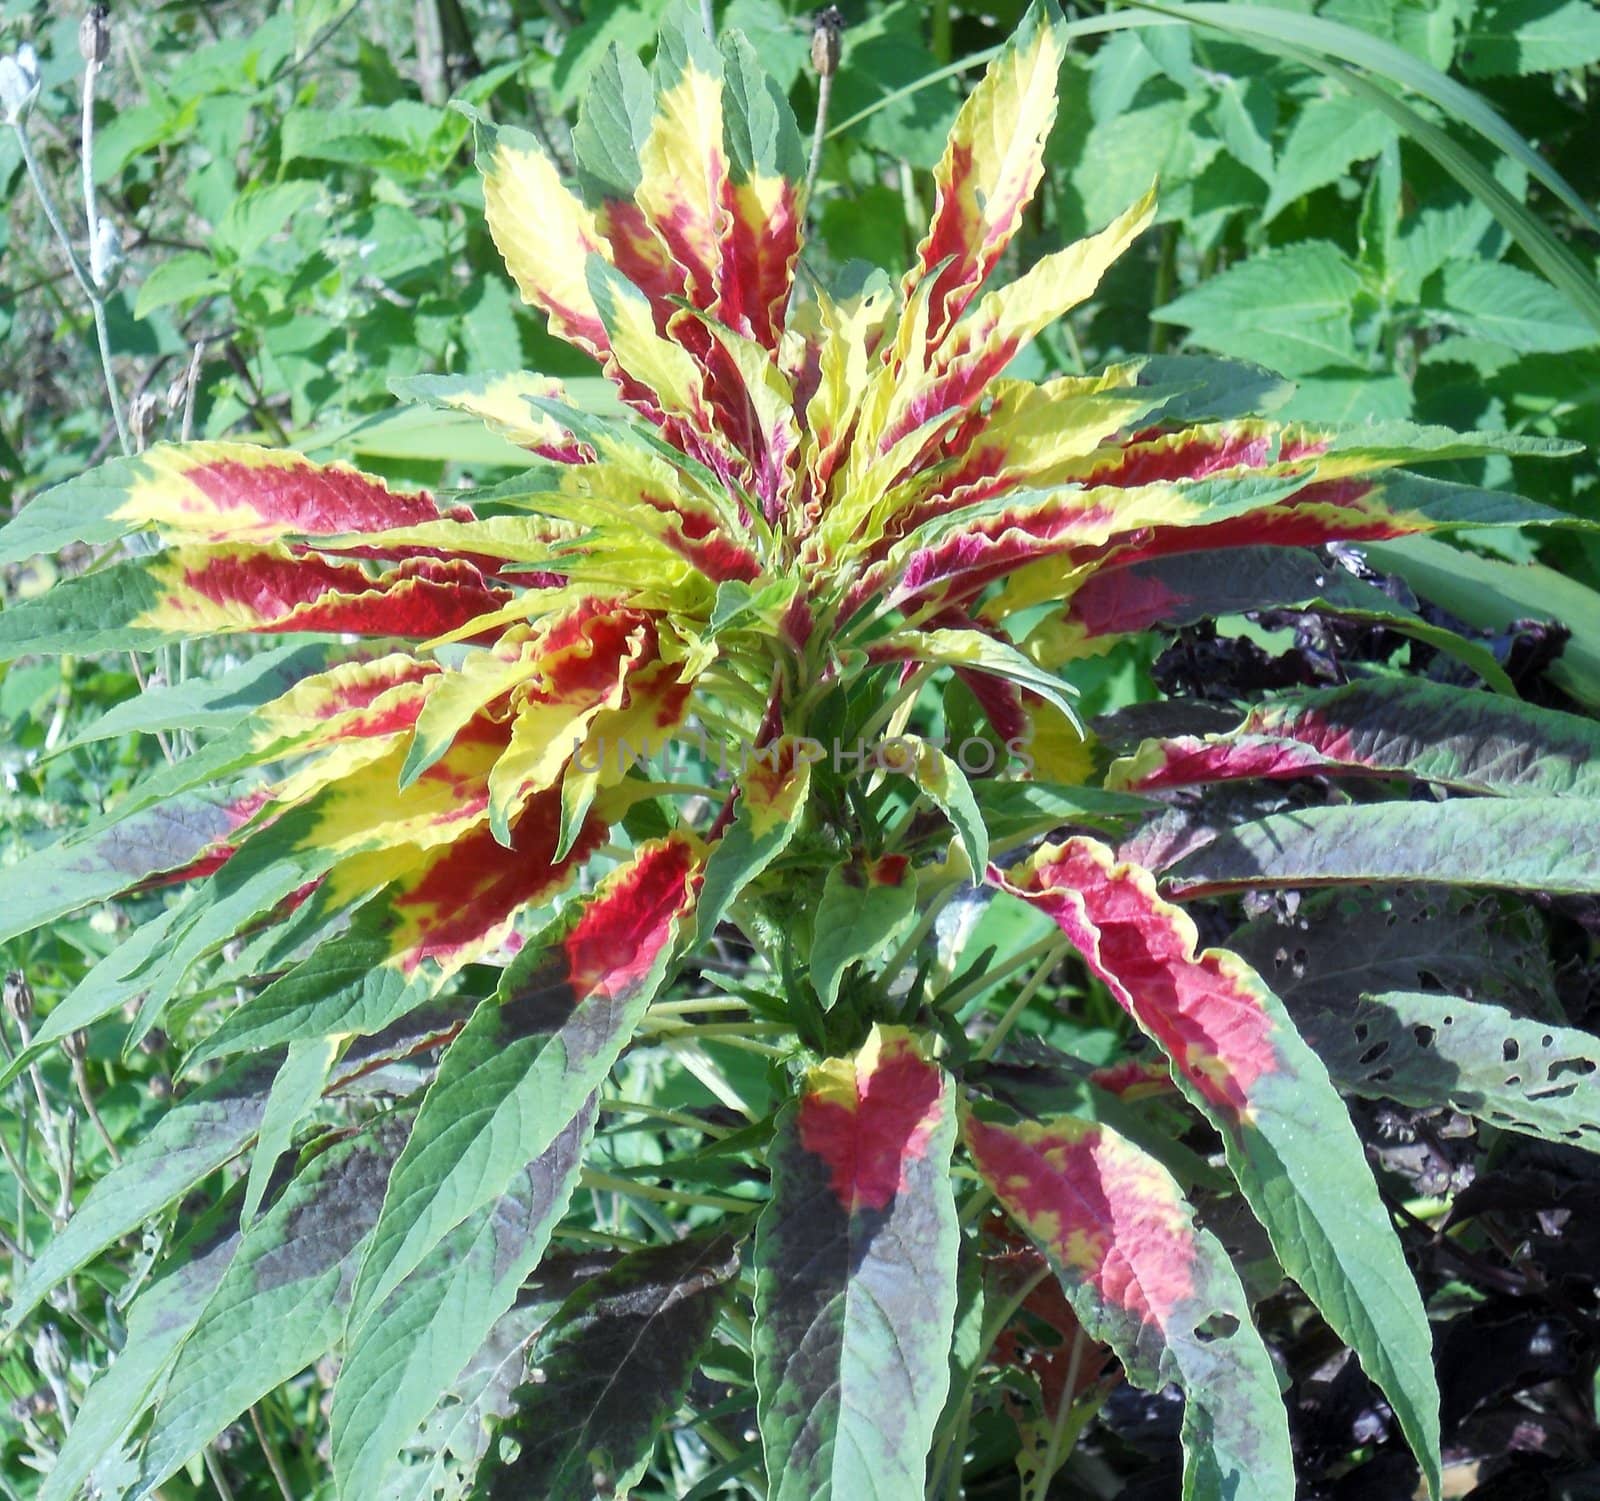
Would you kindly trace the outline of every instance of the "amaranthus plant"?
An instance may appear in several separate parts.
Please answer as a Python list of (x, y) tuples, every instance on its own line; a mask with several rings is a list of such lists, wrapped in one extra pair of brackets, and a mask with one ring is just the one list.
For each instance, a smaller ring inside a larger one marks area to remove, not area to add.
[[(687, 14), (662, 31), (651, 76), (628, 50), (601, 66), (574, 134), (575, 188), (529, 134), (477, 122), (487, 220), (522, 296), (611, 379), (614, 405), (579, 408), (555, 379), (416, 380), (408, 394), (481, 417), (530, 452), (515, 479), (441, 500), (290, 453), (221, 442), (158, 447), (40, 495), (0, 535), (0, 561), (89, 544), (94, 566), (0, 615), (4, 655), (151, 649), (244, 632), (295, 640), (115, 710), (102, 733), (182, 728), (200, 741), (89, 825), (9, 871), (0, 940), (110, 900), (136, 917), (130, 936), (54, 1007), (7, 1074), (100, 1025), (134, 1048), (157, 1025), (183, 1029), (193, 1083), (80, 1201), (14, 1286), (11, 1328), (123, 1237), (178, 1216), (40, 1496), (148, 1496), (256, 1402), (332, 1355), (331, 1472), (339, 1495), (615, 1496), (639, 1482), (666, 1423), (684, 1411), (726, 1476), (763, 1472), (772, 1498), (956, 1495), (975, 1409), (1001, 1400), (1019, 1305), (1053, 1318), (1068, 1342), (1020, 1439), (1031, 1495), (1041, 1496), (1097, 1399), (1108, 1346), (1129, 1382), (1184, 1394), (1185, 1496), (1284, 1501), (1296, 1484), (1285, 1401), (1251, 1304), (1290, 1278), (1381, 1390), (1435, 1495), (1441, 1454), (1428, 1316), (1339, 1089), (1271, 985), (1239, 953), (1202, 946), (1183, 902), (1245, 890), (1420, 882), (1595, 892), (1600, 735), (1588, 721), (1519, 703), (1496, 660), (1307, 549), (1460, 527), (1563, 520), (1515, 498), (1406, 473), (1400, 463), (1561, 449), (1541, 440), (1275, 422), (1252, 413), (1277, 384), (1264, 370), (1172, 357), (1037, 382), (1007, 372), (1033, 338), (1085, 299), (1156, 214), (1155, 196), (1006, 282), (997, 275), (1041, 178), (1064, 39), (1052, 4), (1038, 5), (965, 103), (937, 169), (931, 224), (900, 284), (803, 260), (805, 155), (790, 107), (737, 33), (714, 45)], [(1345, 689), (1285, 692), (1253, 710), (1147, 719), (1156, 736), (1115, 762), (1077, 720), (1074, 667), (1118, 637), (1230, 612), (1315, 602), (1455, 654), (1496, 692), (1403, 680), (1372, 664)], [(1593, 1047), (1552, 1024), (1518, 1076), (1499, 1047), (1522, 1023), (1479, 1000), (1438, 998), (1415, 974), (1365, 1002), (1356, 1050), (1339, 1052), (1352, 1012), (1310, 1013), (1348, 1091), (1458, 1107), (1508, 1129), (1596, 1145)], [(1037, 1035), (1061, 1005), (1111, 999), (1149, 1045), (1094, 1068)], [(1190, 1195), (1245, 1205), (1266, 1233), (1246, 1270), (1195, 1217)], [(1272, 799), (1194, 799), (1190, 789), (1243, 778), (1301, 788), (1299, 807), (1259, 818)], [(720, 1395), (753, 1378), (759, 1451), (716, 1430)], [(621, 1095), (641, 1068), (689, 1071), (680, 1108)], [(653, 1115), (681, 1157), (627, 1160), (624, 1121)], [(1019, 915), (1008, 951), (963, 940), (991, 898)], [(634, 1206), (626, 1226), (596, 1213), (608, 1194)], [(1038, 1302), (1046, 1265), (1072, 1309)]]

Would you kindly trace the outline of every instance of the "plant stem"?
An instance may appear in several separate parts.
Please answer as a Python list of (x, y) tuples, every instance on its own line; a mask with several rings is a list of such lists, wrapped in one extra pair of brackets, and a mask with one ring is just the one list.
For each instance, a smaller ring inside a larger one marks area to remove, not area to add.
[(702, 21), (707, 37), (714, 41), (716, 36), (715, 21), (713, 7), (713, 0), (701, 0), (701, 9)]
[(71, 1068), (76, 1088), (82, 1103), (113, 1164), (120, 1165), (122, 1159), (113, 1139), (107, 1129), (93, 1100), (82, 1055), (75, 1052), (70, 1057)]
[(657, 1002), (650, 1009), (650, 1016), (675, 1016), (705, 1012), (746, 1012), (750, 1009), (745, 1001), (732, 997), (716, 995), (679, 1001)]
[(251, 1423), (274, 1480), (284, 1501), (296, 1501), (275, 1443), (269, 1439), (256, 1407), (253, 1403), (248, 1410)]
[(660, 1202), (721, 1209), (731, 1212), (750, 1213), (761, 1206), (756, 1200), (737, 1199), (730, 1196), (701, 1194), (651, 1185), (586, 1168), (581, 1173), (580, 1182), (584, 1187), (595, 1190), (639, 1197)]
[(950, 0), (934, 0), (932, 11), (931, 38), (933, 54), (940, 64), (950, 64), (952, 57), (952, 21)]
[(600, 1105), (601, 1112), (636, 1116), (668, 1125), (696, 1131), (719, 1141), (731, 1133), (725, 1128), (710, 1124), (689, 1113), (639, 1102), (616, 1099), (603, 1099)]
[(959, 889), (959, 884), (953, 881), (935, 893), (911, 930), (883, 970), (884, 974), (892, 979), (905, 967), (935, 924), (940, 913)]
[(1070, 943), (1064, 939), (1056, 939), (989, 1035), (974, 1053), (977, 1060), (984, 1061), (991, 1057), (1033, 998), (1038, 989), (1070, 947)]
[[(112, 368), (109, 335), (104, 312), (104, 301), (88, 270), (79, 257), (53, 199), (24, 122), (20, 121), (13, 126), (28, 174), (50, 227), (61, 245), (75, 278), (89, 300), (94, 319), (103, 375), (120, 445), (125, 455), (134, 451)], [(93, 168), (85, 161), (86, 181)], [(86, 93), (91, 86), (86, 78)], [(86, 140), (86, 146), (92, 145), (92, 140)]]
[[(95, 82), (101, 63), (92, 55), (85, 62), (82, 89), (81, 163), (87, 242), (92, 251), (99, 237), (100, 223), (93, 171)], [(121, 448), (126, 456), (134, 450), (112, 368), (110, 339), (105, 312), (105, 300), (96, 284), (89, 293), (108, 394)]]
[[(995, 1340), (1027, 1298), (1050, 1274), (1049, 1265), (1044, 1265), (1030, 1278), (991, 1311), (986, 1312), (979, 1339), (978, 1356), (964, 1380), (961, 1410), (963, 1415), (969, 1410), (970, 1398), (976, 1375)], [(964, 1433), (965, 1422), (959, 1422), (937, 1439), (931, 1472), (936, 1489), (950, 1460), (959, 1431)], [(957, 1450), (954, 1476), (959, 1479), (962, 1458)], [(959, 1498), (961, 1487), (953, 1482), (948, 1495)]]
[(1044, 1460), (1037, 1477), (1037, 1486), (1030, 1501), (1046, 1501), (1056, 1471), (1060, 1465), (1061, 1449), (1069, 1431), (1078, 1427), (1072, 1421), (1076, 1405), (1074, 1395), (1086, 1341), (1082, 1327), (1074, 1329), (1072, 1350), (1060, 1406), (1051, 1423)]
[(203, 1461), (208, 1474), (222, 1501), (237, 1501), (228, 1482), (213, 1449), (208, 1445), (202, 1451)]
[(996, 984), (999, 980), (1030, 963), (1062, 942), (1059, 934), (1051, 934), (1039, 940), (975, 979), (941, 1002), (941, 1008), (953, 1013), (969, 1000)]
[(820, 161), (826, 136), (826, 128), (832, 89), (832, 74), (823, 74), (818, 77), (818, 101), (806, 176), (804, 195), (808, 203), (813, 192), (820, 165)]

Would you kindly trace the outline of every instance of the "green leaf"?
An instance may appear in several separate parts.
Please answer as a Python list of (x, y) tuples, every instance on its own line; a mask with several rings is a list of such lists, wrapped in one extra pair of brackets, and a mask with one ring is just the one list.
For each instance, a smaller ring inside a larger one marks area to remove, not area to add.
[(1473, 7), (1462, 43), (1461, 56), (1462, 70), (1468, 77), (1479, 78), (1581, 69), (1600, 58), (1600, 12), (1582, 0), (1487, 0)]
[(648, 139), (656, 104), (648, 75), (634, 50), (613, 42), (591, 75), (572, 134), (578, 188), (590, 208), (607, 200), (631, 200), (641, 181), (640, 155)]
[(62, 1038), (102, 1020), (139, 993), (136, 976), (145, 971), (179, 921), (183, 909), (181, 905), (147, 918), (117, 947), (99, 961), (50, 1012), (35, 1032), (32, 1042), (18, 1051), (17, 1056), (0, 1068), (0, 1089), (13, 1081), (30, 1064), (53, 1048)]
[(1151, 313), (1154, 320), (1188, 326), (1192, 341), (1226, 355), (1256, 360), (1292, 375), (1359, 362), (1352, 322), (1352, 304), (1363, 285), (1360, 271), (1337, 246), (1327, 241), (1304, 241), (1255, 255)]
[(1275, 815), (1229, 829), (1163, 871), (1164, 885), (1186, 899), (1253, 887), (1309, 886), (1347, 882), (1428, 882), (1494, 889), (1600, 895), (1600, 801), (1542, 796), (1512, 799), (1460, 798), (1443, 803), (1406, 803), (1319, 807)]
[(555, 104), (563, 112), (587, 95), (596, 71), (613, 44), (635, 51), (655, 33), (657, 21), (666, 7), (666, 0), (598, 0), (585, 11), (586, 20), (564, 39), (553, 73)]
[(936, 746), (915, 736), (906, 735), (897, 738), (910, 749), (915, 762), (910, 771), (919, 792), (931, 800), (949, 819), (959, 838), (973, 872), (981, 872), (987, 867), (989, 853), (989, 834), (971, 784), (957, 761), (947, 756)]
[(810, 762), (802, 761), (782, 765), (783, 754), (778, 751), (779, 767), (774, 771), (761, 761), (746, 771), (739, 784), (733, 820), (707, 860), (704, 880), (694, 916), (694, 932), (708, 940), (734, 900), (787, 847), (804, 820), (810, 779)]
[(159, 602), (162, 592), (146, 561), (116, 564), (94, 573), (58, 582), (43, 595), (0, 611), (0, 663), (25, 654), (83, 654), (101, 651), (145, 649), (180, 639), (179, 630), (132, 624)]
[(527, 946), (505, 974), (496, 998), (480, 1006), (444, 1056), (398, 1165), (353, 1296), (351, 1322), (357, 1329), (456, 1227), (507, 1194), (526, 1165), (547, 1151), (583, 1108), (632, 1036), (671, 960), (689, 869), (680, 843), (662, 842), (610, 878), (591, 898), (574, 906)]
[(338, 1493), (355, 1498), (378, 1496), (392, 1476), (404, 1444), (490, 1337), (493, 1329), (516, 1301), (523, 1281), (539, 1262), (576, 1186), (581, 1160), (594, 1126), (597, 1102), (592, 1094), (548, 1148), (513, 1177), (510, 1191), (457, 1226), (354, 1332), (334, 1390), (332, 1413), (333, 1472)]
[(96, 1182), (63, 1228), (51, 1239), (16, 1284), (4, 1328), (13, 1331), (50, 1290), (122, 1236), (134, 1230), (238, 1154), (258, 1130), (277, 1060), (256, 1058), (237, 1064), (197, 1091), (171, 1106), (144, 1135), (126, 1149), (121, 1163)]
[(248, 1229), (260, 1205), (279, 1157), (291, 1146), (296, 1129), (320, 1100), (340, 1048), (337, 1039), (318, 1038), (292, 1043), (272, 1083), (261, 1120), (240, 1215), (240, 1225)]
[(855, 864), (839, 864), (828, 871), (815, 914), (815, 935), (811, 951), (811, 981), (825, 1011), (835, 1005), (843, 973), (851, 964), (886, 950), (915, 912), (917, 891), (915, 873), (906, 868), (903, 859), (869, 862), (865, 869)]
[(1270, 185), (1274, 176), (1274, 158), (1271, 143), (1277, 116), (1277, 98), (1272, 88), (1263, 79), (1219, 77), (1215, 83), (1216, 97), (1210, 117), (1229, 152), (1237, 160)]
[(92, 903), (105, 901), (155, 875), (178, 870), (209, 850), (221, 848), (243, 821), (242, 799), (234, 790), (189, 792), (106, 826), (35, 853), (5, 871), (8, 893), (4, 916), (0, 918), (0, 943)]
[(724, 138), (736, 179), (744, 182), (754, 176), (783, 176), (796, 183), (803, 177), (806, 167), (805, 147), (787, 97), (770, 75), (751, 43), (734, 30), (722, 37)]
[(354, 8), (356, 0), (293, 0), (292, 9), (295, 52), (297, 59), (305, 56), (312, 43), (318, 40), (327, 29), (339, 21)]
[(357, 913), (348, 930), (323, 943), (286, 973), (230, 1012), (215, 1031), (202, 1041), (186, 1063), (186, 1070), (223, 1055), (350, 1035), (364, 1036), (376, 1033), (422, 1003), (438, 988), (442, 977), (428, 967), (408, 972), (392, 963), (393, 941), (386, 922), (390, 910), (380, 895)]
[(236, 1205), (230, 1202), (205, 1216), (164, 1261), (128, 1311), (124, 1344), (109, 1368), (93, 1381), (74, 1415), (72, 1427), (38, 1493), (38, 1501), (73, 1501), (82, 1494), (106, 1492), (96, 1474), (104, 1465), (119, 1463), (132, 1441), (131, 1432), (234, 1257), (240, 1242)]
[(512, 1415), (511, 1391), (524, 1380), (528, 1348), (552, 1315), (574, 1290), (613, 1264), (618, 1254), (608, 1251), (569, 1252), (546, 1255), (535, 1275), (526, 1282), (514, 1307), (497, 1321), (483, 1345), (472, 1355), (408, 1445), (404, 1462), (381, 1493), (383, 1501), (437, 1501), (440, 1495), (466, 1496), (491, 1441), (490, 1422)]
[(1013, 845), (1029, 836), (1045, 833), (1071, 822), (1113, 825), (1152, 812), (1158, 805), (1151, 799), (1091, 787), (1038, 782), (1013, 782), (985, 779), (971, 785), (992, 841)]
[[(1356, 71), (1336, 69), (1303, 53), (1301, 59), (1336, 76), (1356, 95), (1391, 118), (1480, 201), (1484, 204), (1535, 264), (1593, 328), (1600, 332), (1600, 290), (1590, 269), (1528, 209), (1504, 189), (1487, 168), (1456, 141), (1416, 111)], [(1595, 215), (1558, 177), (1536, 160), (1529, 165), (1519, 152), (1516, 156), (1588, 225), (1596, 227)]]
[(1283, 695), (1252, 709), (1236, 728), (1219, 734), (1147, 741), (1134, 756), (1115, 763), (1106, 776), (1108, 786), (1142, 791), (1236, 777), (1357, 773), (1407, 776), (1462, 791), (1512, 796), (1541, 795), (1600, 800), (1600, 724), (1571, 714), (1413, 678), (1377, 678), (1336, 689)]
[(216, 227), (211, 240), (217, 247), (239, 261), (248, 263), (271, 240), (284, 231), (293, 217), (321, 199), (323, 190), (319, 183), (307, 181), (294, 181), (249, 188), (232, 202)]
[(1522, 352), (1561, 352), (1595, 344), (1597, 331), (1574, 320), (1570, 302), (1542, 279), (1511, 265), (1475, 260), (1449, 262), (1443, 267), (1437, 308), (1462, 334), (1493, 341)]
[(403, 175), (419, 175), (432, 167), (442, 166), (455, 153), (470, 126), (463, 115), (410, 100), (398, 100), (382, 106), (346, 106), (335, 111), (324, 108), (291, 109), (282, 119), (283, 161), (311, 160), (369, 167)]
[(358, 1132), (331, 1141), (305, 1164), (269, 1212), (248, 1232), (172, 1367), (143, 1449), (139, 1478), (129, 1501), (150, 1494), (253, 1403), (326, 1354), (343, 1331), (345, 1303), (363, 1243), (375, 1223), (389, 1172), (404, 1142), (409, 1117), (391, 1113)]
[(220, 732), (232, 729), (254, 711), (274, 700), (304, 679), (330, 667), (330, 649), (325, 643), (289, 644), (252, 655), (214, 677), (195, 677), (179, 683), (151, 686), (108, 711), (61, 747), (61, 751), (125, 734), (150, 734), (171, 729)]
[(1274, 1501), (1294, 1493), (1295, 1475), (1286, 1414), (1271, 1357), (1251, 1321), (1250, 1307), (1237, 1273), (1217, 1238), (1199, 1229), (1180, 1187), (1158, 1161), (1105, 1125), (1060, 1115), (1038, 1122), (1012, 1123), (969, 1114), (963, 1128), (974, 1162), (1000, 1204), (1045, 1254), (1089, 1337), (1111, 1344), (1132, 1382), (1153, 1392), (1175, 1382), (1183, 1392), (1184, 1496), (1201, 1501)]
[(527, 1360), (532, 1383), (514, 1393), (515, 1412), (497, 1431), (520, 1445), (515, 1459), (493, 1469), (482, 1488), (486, 1501), (518, 1501), (535, 1496), (553, 1501), (589, 1501), (597, 1494), (625, 1495), (648, 1463), (655, 1436), (680, 1406), (740, 1263), (733, 1237), (718, 1233), (631, 1252), (571, 1295), (540, 1334)]
[(1374, 158), (1398, 137), (1394, 124), (1371, 110), (1342, 90), (1311, 101), (1301, 109), (1279, 155), (1276, 171), (1270, 179), (1271, 192), (1261, 217), (1264, 224), (1270, 222), (1288, 206), (1344, 176), (1352, 164)]
[(1082, 729), (1075, 701), (1077, 690), (1071, 683), (1036, 664), (1008, 641), (974, 629), (945, 628), (930, 630), (900, 630), (873, 644), (884, 660), (903, 660), (942, 666), (971, 668), (1016, 684), (1059, 709), (1073, 727)]
[(1520, 1016), (1500, 1006), (1456, 996), (1389, 990), (1366, 996), (1354, 1007), (1333, 1011), (1309, 1008), (1296, 1011), (1296, 1019), (1340, 1086), (1353, 1093), (1421, 1108), (1445, 1105), (1507, 1130), (1600, 1152), (1600, 1091), (1596, 1087), (1600, 1043), (1586, 1032)]
[(1293, 394), (1293, 384), (1264, 366), (1240, 360), (1222, 360), (1193, 354), (1151, 355), (1139, 368), (1139, 384), (1177, 391), (1160, 408), (1163, 420), (1183, 425), (1256, 416), (1279, 409)]
[(152, 312), (171, 305), (224, 291), (229, 284), (228, 277), (211, 256), (200, 252), (182, 251), (159, 263), (141, 283), (134, 309), (135, 319), (146, 319)]
[(801, 1095), (780, 1114), (770, 1153), (772, 1196), (758, 1223), (755, 1254), (756, 1310), (754, 1341), (758, 1412), (772, 1501), (922, 1501), (926, 1456), (946, 1394), (955, 1314), (959, 1236), (949, 1170), (956, 1125), (950, 1081), (903, 1029), (876, 1027), (858, 1055), (828, 1061), (808, 1073)]

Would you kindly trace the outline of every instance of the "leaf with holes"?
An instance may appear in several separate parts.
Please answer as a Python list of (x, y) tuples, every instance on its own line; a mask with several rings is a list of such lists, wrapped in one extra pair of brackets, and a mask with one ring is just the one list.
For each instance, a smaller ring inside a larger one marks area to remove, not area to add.
[(1544, 924), (1524, 905), (1496, 894), (1440, 887), (1412, 886), (1306, 893), (1290, 912), (1271, 912), (1253, 919), (1231, 935), (1227, 946), (1251, 964), (1291, 1010), (1310, 1008), (1336, 1011), (1354, 1007), (1363, 994), (1379, 991), (1435, 989), (1497, 1001), (1534, 1016), (1562, 1017)]
[(1352, 1093), (1418, 1107), (1445, 1105), (1505, 1129), (1600, 1153), (1600, 1044), (1589, 1033), (1517, 1015), (1501, 1006), (1454, 996), (1389, 990), (1365, 996), (1352, 1010), (1295, 1009), (1296, 1019), (1309, 1042), (1324, 1059), (1335, 1082)]
[(1243, 1286), (1220, 1243), (1195, 1225), (1193, 1211), (1176, 1182), (1156, 1160), (1106, 1126), (1070, 1116), (1020, 1122), (988, 1119), (981, 1111), (965, 1115), (962, 1131), (973, 1161), (999, 1203), (1044, 1253), (1089, 1335), (1112, 1345), (1131, 1380), (1153, 1392), (1175, 1381), (1184, 1392), (1184, 1495), (1209, 1501), (1275, 1501), (1293, 1491), (1295, 1473), (1286, 1413), (1270, 1356), (1252, 1324)]
[(1167, 1055), (1176, 1083), (1221, 1134), (1229, 1166), (1286, 1272), (1297, 1280), (1388, 1398), (1432, 1488), (1436, 1489), (1440, 1464), (1438, 1404), (1427, 1318), (1350, 1119), (1323, 1066), (1294, 1028), (1278, 999), (1243, 961), (1223, 950), (1198, 951), (1198, 932), (1185, 913), (1158, 897), (1153, 875), (1118, 860), (1106, 846), (1082, 836), (1040, 850), (1018, 869), (990, 872), (990, 881), (1044, 911), (1061, 928), (1122, 1006)]

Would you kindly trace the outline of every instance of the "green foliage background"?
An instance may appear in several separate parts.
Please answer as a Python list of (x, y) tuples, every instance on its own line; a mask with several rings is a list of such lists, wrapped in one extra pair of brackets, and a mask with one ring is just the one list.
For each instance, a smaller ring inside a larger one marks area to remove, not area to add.
[[(280, 441), (422, 484), (482, 480), (513, 454), (473, 422), (419, 411), (391, 417), (390, 381), (419, 373), (533, 369), (564, 375), (578, 394), (592, 371), (518, 302), (486, 232), (459, 99), (538, 131), (560, 158), (588, 72), (613, 40), (651, 38), (662, 0), (228, 0), (116, 7), (112, 51), (101, 80), (93, 169), (104, 212), (121, 227), (127, 260), (109, 308), (117, 380), (151, 438), (179, 435), (190, 355), (199, 346), (194, 433)], [(1160, 227), (1117, 267), (1095, 300), (1029, 351), (1038, 373), (1090, 369), (1129, 353), (1199, 348), (1268, 365), (1297, 382), (1289, 414), (1346, 420), (1396, 418), (1578, 438), (1591, 452), (1570, 465), (1488, 459), (1459, 474), (1590, 515), (1600, 493), (1600, 330), (1540, 273), (1492, 214), (1381, 112), (1303, 61), (1216, 29), (1157, 26), (1089, 35), (1067, 68), (1045, 184), (1012, 254), (1021, 265), (1100, 226), (1161, 175)], [(1010, 32), (1023, 0), (853, 0), (833, 102), (829, 138), (811, 218), (817, 256), (903, 268), (930, 208), (929, 174), (965, 88), (954, 68)], [(1600, 192), (1591, 91), (1600, 86), (1600, 7), (1583, 0), (1309, 0), (1272, 9), (1337, 22), (1392, 45), (1479, 91), (1590, 204)], [(89, 316), (5, 133), (0, 131), (0, 339), (0, 512), (108, 454), (115, 445)], [(82, 820), (147, 770), (155, 747), (137, 735), (100, 741), (36, 766), (35, 757), (138, 689), (130, 668), (74, 662), (18, 665), (0, 678), (0, 858)], [(1567, 678), (1600, 685), (1600, 548), (1592, 539), (1493, 536), (1469, 562), (1434, 544), (1388, 561), (1455, 579), (1454, 611), (1487, 628), (1549, 610), (1572, 628)], [(154, 1255), (152, 1244), (89, 1270), (46, 1348), (0, 1350), (4, 1491), (27, 1496), (73, 1394), (105, 1357), (92, 1336)], [(86, 1179), (153, 1117), (178, 1056), (159, 1037), (128, 1067), (107, 1051), (46, 1066), (41, 1101), (8, 1102), (0, 1130), (27, 1167), (30, 1137), (89, 1092), (101, 1119), (80, 1124), (72, 1154)], [(315, 1373), (225, 1438), (209, 1480), (197, 1469), (163, 1494), (279, 1495), (259, 1456), (271, 1452), (297, 1496), (317, 1495), (326, 1466), (308, 1442), (323, 1387)], [(10, 0), (0, 3), (0, 53), (30, 38), (45, 65), (33, 135), (72, 225), (78, 225), (78, 11)], [(815, 112), (808, 7), (786, 0), (718, 0), (718, 23), (744, 29), (808, 122)], [(1446, 129), (1594, 275), (1598, 239), (1556, 195), (1434, 106), (1411, 100), (1425, 119)], [(67, 987), (113, 943), (112, 918), (69, 921), (0, 955), (44, 993)], [(1101, 712), (1135, 699), (1146, 663), (1124, 654), (1105, 663), (1087, 706)], [(710, 1466), (703, 1434), (661, 1460), (658, 1494), (673, 1495)], [(0, 1225), (31, 1216), (12, 1169), (0, 1165)], [(0, 580), (10, 599), (49, 586), (48, 564)], [(658, 1160), (670, 1142), (634, 1135), (618, 1147), (621, 1159)], [(1538, 558), (1565, 579), (1520, 568)]]

